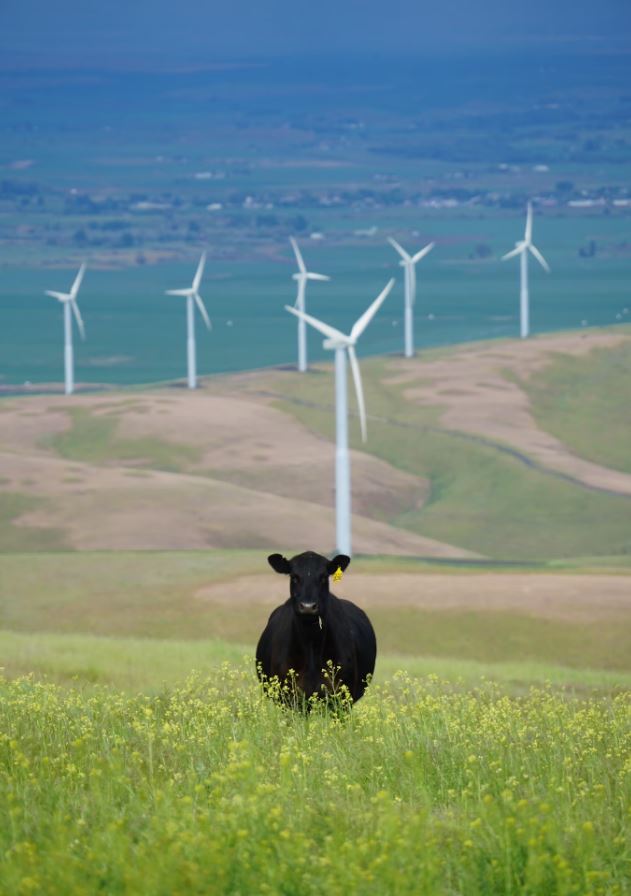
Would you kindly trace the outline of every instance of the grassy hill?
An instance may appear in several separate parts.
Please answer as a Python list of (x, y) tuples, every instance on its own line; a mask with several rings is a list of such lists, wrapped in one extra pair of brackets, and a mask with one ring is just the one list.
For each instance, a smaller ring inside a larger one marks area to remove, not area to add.
[[(369, 441), (362, 445), (356, 422), (351, 423), (355, 551), (449, 558), (486, 557), (498, 560), (528, 560), (593, 556), (625, 556), (631, 552), (631, 475), (623, 463), (629, 438), (625, 377), (631, 355), (631, 331), (624, 328), (543, 336), (523, 342), (496, 341), (427, 352), (409, 362), (397, 357), (366, 360), (362, 365), (369, 417)], [(0, 513), (0, 550), (243, 548), (298, 550), (308, 544), (325, 551), (333, 549), (333, 379), (330, 365), (318, 365), (307, 376), (276, 370), (207, 379), (197, 393), (170, 387), (68, 397), (46, 395), (6, 399), (0, 401), (0, 451), (3, 497)]]

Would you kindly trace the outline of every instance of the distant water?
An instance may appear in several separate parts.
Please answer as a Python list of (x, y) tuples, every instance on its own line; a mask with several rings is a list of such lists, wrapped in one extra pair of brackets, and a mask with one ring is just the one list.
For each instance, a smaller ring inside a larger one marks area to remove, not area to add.
[[(185, 300), (164, 295), (164, 289), (186, 286), (191, 280), (193, 265), (142, 267), (119, 271), (88, 270), (79, 299), (86, 330), (85, 343), (74, 333), (77, 383), (144, 384), (186, 376)], [(296, 353), (296, 324), (282, 306), (294, 302), (293, 268), (288, 255), (286, 266), (278, 263), (229, 265), (209, 262), (202, 292), (214, 328), (209, 333), (197, 315), (198, 368), (200, 375), (295, 363)], [(415, 335), (417, 348), (518, 335), (518, 263), (447, 263), (439, 248), (418, 269), (418, 295), (415, 310)], [(61, 305), (43, 294), (45, 289), (68, 290), (75, 270), (30, 270), (7, 268), (0, 270), (0, 385), (63, 381), (63, 327)], [(353, 253), (317, 247), (317, 269), (331, 274), (332, 282), (309, 284), (308, 311), (346, 331), (392, 275), (398, 277), (396, 286), (358, 345), (360, 356), (401, 351), (403, 338), (403, 282), (389, 248), (377, 245)], [(561, 252), (546, 251), (553, 272), (548, 276), (531, 264), (531, 325), (534, 333), (591, 326), (610, 325), (631, 320), (631, 293), (627, 265), (619, 261), (566, 259)], [(309, 330), (309, 352), (312, 360), (330, 357), (322, 348), (322, 337)]]
[[(375, 62), (375, 58), (315, 59), (218, 72), (45, 72), (1, 73), (0, 179), (35, 180), (47, 192), (44, 210), (9, 199), (0, 209), (0, 386), (63, 381), (62, 309), (43, 290), (67, 290), (77, 270), (39, 267), (59, 251), (46, 245), (43, 223), (89, 229), (90, 215), (64, 208), (61, 198), (76, 188), (90, 192), (117, 188), (128, 194), (184, 196), (185, 204), (172, 214), (183, 227), (200, 197), (220, 189), (242, 191), (276, 189), (277, 193), (317, 185), (323, 171), (293, 166), (294, 157), (327, 158), (327, 145), (350, 166), (324, 170), (331, 185), (374, 186), (375, 172), (387, 172), (408, 191), (460, 184), (474, 191), (491, 182), (515, 200), (509, 208), (456, 210), (432, 213), (399, 200), (377, 209), (340, 207), (305, 211), (326, 237), (321, 241), (301, 240), (309, 265), (332, 276), (332, 282), (309, 284), (308, 311), (342, 329), (348, 328), (393, 275), (398, 285), (361, 339), (359, 356), (402, 351), (403, 298), (401, 268), (385, 237), (394, 233), (410, 250), (436, 238), (437, 248), (419, 265), (415, 336), (417, 348), (518, 335), (519, 267), (517, 260), (502, 264), (498, 259), (523, 235), (523, 202), (530, 191), (566, 179), (601, 190), (628, 185), (629, 153), (623, 124), (629, 117), (629, 54), (574, 55), (540, 51), (536, 54)], [(146, 265), (118, 271), (97, 270), (98, 250), (85, 253), (89, 266), (79, 299), (88, 337), (81, 343), (75, 330), (76, 380), (84, 383), (143, 384), (186, 376), (185, 300), (164, 296), (164, 290), (189, 285), (200, 252), (196, 244), (187, 264)], [(238, 222), (223, 232), (208, 230), (209, 256), (202, 292), (214, 327), (209, 334), (197, 316), (198, 372), (206, 375), (296, 362), (296, 322), (282, 307), (295, 300), (294, 263), (287, 241), (276, 237), (280, 261), (250, 260), (248, 241), (250, 223)], [(631, 305), (631, 214), (586, 214), (558, 207), (536, 216), (534, 238), (553, 268), (548, 276), (531, 260), (531, 325), (533, 333), (628, 322)], [(194, 179), (194, 173), (219, 167), (225, 158), (247, 161), (228, 186)], [(338, 229), (347, 236), (359, 227), (376, 234), (348, 248), (334, 238)], [(33, 223), (42, 230), (41, 244), (31, 249), (18, 232)], [(282, 162), (284, 127), (293, 141), (287, 150), (290, 166), (259, 165), (262, 159)], [(310, 358), (325, 359), (321, 336), (309, 330)], [(470, 261), (476, 244), (491, 247), (491, 259)], [(139, 165), (145, 157), (154, 160), (169, 155), (170, 182), (160, 164)], [(594, 240), (599, 247), (595, 258), (579, 257), (579, 249)], [(290, 205), (274, 208), (283, 222), (301, 209)], [(550, 174), (533, 175), (534, 162), (547, 160)], [(32, 169), (10, 168), (11, 161), (35, 159)], [(163, 246), (147, 224), (148, 249)], [(505, 162), (516, 162), (511, 178), (497, 172)], [(238, 261), (215, 260), (229, 251), (238, 251)], [(142, 215), (132, 225), (143, 235)]]

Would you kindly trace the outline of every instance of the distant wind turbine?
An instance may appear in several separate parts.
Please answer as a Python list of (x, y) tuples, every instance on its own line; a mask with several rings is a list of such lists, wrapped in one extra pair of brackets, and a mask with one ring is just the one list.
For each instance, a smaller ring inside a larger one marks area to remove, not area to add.
[(404, 353), (406, 358), (414, 356), (413, 331), (413, 307), (416, 297), (416, 264), (432, 250), (435, 245), (434, 241), (428, 244), (413, 256), (406, 252), (398, 242), (392, 238), (388, 238), (389, 242), (401, 257), (400, 265), (404, 268), (405, 300), (404, 315)]
[(507, 260), (520, 254), (520, 335), (522, 339), (528, 337), (530, 331), (529, 318), (528, 258), (528, 251), (532, 254), (546, 271), (550, 273), (550, 267), (532, 241), (532, 225), (533, 219), (532, 204), (528, 201), (525, 232), (523, 240), (516, 242), (514, 249), (504, 255), (501, 260)]
[(194, 304), (197, 305), (208, 330), (211, 330), (211, 323), (200, 295), (199, 290), (206, 259), (206, 251), (201, 256), (192, 284), (190, 288), (171, 290), (166, 291), (166, 295), (182, 296), (187, 298), (187, 361), (188, 389), (195, 389), (197, 384), (196, 371), (196, 352), (195, 333)]
[[(308, 271), (299, 248), (294, 238), (290, 236), (290, 241), (295, 255), (299, 270), (291, 276), (297, 281), (298, 287), (298, 293), (294, 307), (302, 312), (306, 310), (305, 302), (306, 284), (308, 280), (323, 281), (329, 281), (330, 277), (320, 274)], [(299, 318), (298, 325), (298, 370), (304, 373), (307, 369), (307, 353), (306, 326), (305, 321)]]
[(392, 278), (377, 298), (354, 324), (349, 335), (344, 334), (338, 330), (299, 310), (285, 305), (286, 310), (312, 326), (326, 337), (322, 347), (335, 351), (336, 434), (336, 536), (337, 548), (340, 552), (351, 556), (351, 496), (350, 463), (348, 448), (348, 422), (347, 399), (346, 353), (347, 353), (354, 381), (363, 443), (367, 438), (366, 415), (363, 391), (359, 366), (355, 350), (356, 342), (368, 325), (391, 290), (395, 282)]
[(72, 338), (72, 315), (73, 313), (82, 339), (85, 339), (85, 332), (83, 323), (76, 300), (87, 265), (83, 262), (76, 276), (69, 293), (64, 293), (46, 290), (45, 294), (57, 299), (63, 304), (64, 310), (64, 359), (65, 381), (65, 394), (72, 394), (74, 390), (74, 364)]

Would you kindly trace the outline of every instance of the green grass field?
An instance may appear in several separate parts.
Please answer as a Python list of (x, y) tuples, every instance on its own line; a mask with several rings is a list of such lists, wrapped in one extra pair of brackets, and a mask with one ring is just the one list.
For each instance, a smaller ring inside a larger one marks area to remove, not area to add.
[[(623, 896), (630, 892), (631, 624), (625, 619), (567, 623), (516, 613), (423, 611), (390, 606), (371, 611), (380, 646), (375, 681), (352, 713), (315, 712), (308, 718), (280, 708), (262, 694), (254, 675), (253, 646), (270, 610), (259, 603), (229, 605), (200, 601), (198, 589), (262, 571), (266, 559), (259, 550), (210, 552), (70, 552), (6, 554), (0, 557), (0, 832), (2, 894), (252, 894), (494, 894)], [(598, 571), (625, 577), (629, 570), (617, 558), (496, 568), (488, 564), (449, 564), (391, 557), (356, 558), (351, 567), (359, 573), (421, 573), (450, 578), (508, 570), (529, 576)]]
[(183, 462), (194, 462), (199, 456), (194, 446), (149, 438), (123, 439), (117, 436), (116, 430), (118, 422), (116, 417), (102, 415), (97, 417), (85, 408), (70, 408), (69, 412), (72, 419), (72, 426), (69, 431), (47, 439), (45, 444), (56, 452), (59, 456), (69, 460), (78, 460), (90, 463), (139, 461), (152, 468), (173, 471), (181, 471)]
[(631, 342), (626, 342), (618, 347), (594, 351), (586, 358), (579, 359), (564, 357), (558, 359), (524, 386), (530, 395), (536, 419), (543, 428), (552, 433), (579, 455), (603, 465), (631, 473), (631, 415), (629, 411), (629, 384), (631, 380)]
[[(208, 601), (198, 595), (205, 586), (268, 570), (264, 552), (256, 551), (215, 551), (211, 552), (91, 552), (0, 555), (0, 628), (8, 632), (45, 636), (101, 636), (104, 645), (117, 643), (116, 639), (150, 639), (157, 652), (161, 643), (172, 658), (182, 651), (174, 642), (189, 644), (190, 657), (182, 661), (182, 668), (205, 668), (216, 660), (204, 660), (204, 649), (195, 642), (221, 643), (231, 658), (239, 657), (247, 644), (251, 652), (271, 610), (255, 598), (248, 602)], [(631, 620), (622, 614), (595, 619), (551, 619), (524, 608), (521, 612), (510, 611), (430, 609), (400, 606), (379, 606), (370, 611), (380, 644), (380, 659), (394, 656), (407, 667), (419, 658), (440, 663), (442, 672), (455, 660), (478, 664), (525, 665), (524, 680), (546, 680), (551, 667), (557, 680), (563, 680), (558, 669), (567, 669), (568, 681), (576, 681), (575, 670), (596, 670), (624, 676), (631, 673)], [(352, 569), (355, 573), (427, 572), (440, 576), (468, 575), (511, 570), (506, 567), (453, 565), (375, 557), (354, 559)], [(27, 660), (5, 646), (3, 665), (13, 674), (40, 668), (36, 654)], [(525, 573), (536, 578), (537, 571), (579, 574), (590, 567), (571, 563), (564, 567), (541, 565)], [(115, 663), (103, 659), (104, 668), (90, 672), (91, 662), (88, 651), (86, 679), (106, 683)], [(610, 572), (626, 576), (625, 569), (612, 560)], [(54, 674), (64, 682), (80, 671), (68, 675), (62, 670)], [(542, 664), (538, 676), (531, 679), (533, 664)], [(172, 684), (175, 678), (167, 674), (156, 681)], [(54, 673), (54, 663), (42, 666), (43, 673)], [(141, 684), (149, 684), (146, 674), (140, 673)], [(141, 665), (144, 651), (138, 651)]]
[(419, 681), (399, 672), (387, 686), (375, 685), (351, 716), (316, 714), (306, 719), (274, 705), (252, 681), (252, 671), (224, 666), (153, 697), (96, 690), (89, 694), (23, 679), (0, 683), (3, 711), (0, 723), (0, 841), (4, 859), (2, 876), (4, 893), (278, 894), (506, 894), (623, 894), (629, 892), (629, 696), (573, 700), (544, 687), (513, 698), (492, 684), (462, 691), (434, 676)]

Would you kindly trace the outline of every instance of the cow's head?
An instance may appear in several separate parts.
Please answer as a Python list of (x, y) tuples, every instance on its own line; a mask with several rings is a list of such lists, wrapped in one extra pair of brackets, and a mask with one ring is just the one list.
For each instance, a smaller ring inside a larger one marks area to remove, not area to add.
[(297, 555), (289, 560), (277, 552), (268, 557), (268, 562), (276, 572), (290, 576), (290, 594), (295, 612), (302, 618), (313, 618), (326, 616), (329, 593), (329, 577), (335, 573), (338, 568), (345, 571), (351, 561), (347, 555), (338, 555), (331, 560), (311, 551)]

